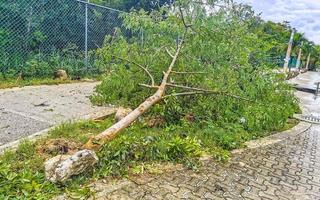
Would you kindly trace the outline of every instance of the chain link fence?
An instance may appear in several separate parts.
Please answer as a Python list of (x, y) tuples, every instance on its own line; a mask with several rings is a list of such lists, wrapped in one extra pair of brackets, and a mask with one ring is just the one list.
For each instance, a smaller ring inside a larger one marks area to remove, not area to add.
[[(10, 1), (0, 1), (0, 78), (16, 77), (20, 76), (29, 77), (52, 77), (55, 71), (59, 69), (63, 69), (67, 71), (70, 76), (74, 78), (92, 74), (101, 74), (100, 68), (96, 63), (94, 50), (102, 46), (106, 35), (113, 35), (116, 27), (120, 27), (125, 32), (122, 26), (122, 19), (118, 16), (123, 12), (121, 11), (87, 2), (89, 0), (10, 0)], [(284, 61), (282, 57), (271, 57), (267, 59), (269, 63), (281, 67)], [(145, 36), (142, 31), (138, 36), (141, 40), (142, 46)], [(291, 58), (290, 68), (295, 66), (295, 60)], [(126, 33), (129, 38), (130, 33)]]
[(21, 74), (26, 77), (51, 77), (54, 72), (59, 69), (65, 69), (71, 76), (75, 77), (93, 73), (99, 73), (94, 64), (94, 56), (90, 57), (92, 51), (102, 46), (106, 35), (113, 34), (116, 27), (122, 27), (122, 21), (119, 17), (120, 11), (78, 0), (13, 0), (9, 1), (1, 1), (0, 6), (0, 73), (5, 78), (10, 77), (15, 77)]

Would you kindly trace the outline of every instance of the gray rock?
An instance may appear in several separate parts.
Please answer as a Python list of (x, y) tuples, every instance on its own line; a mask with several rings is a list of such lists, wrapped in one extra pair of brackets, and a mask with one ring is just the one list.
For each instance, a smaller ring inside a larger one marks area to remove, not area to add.
[(47, 180), (48, 180), (54, 183), (67, 181), (66, 180), (69, 178), (74, 175), (77, 175), (83, 172), (92, 167), (98, 162), (98, 158), (95, 153), (94, 151), (88, 150), (81, 150), (72, 155), (59, 155), (57, 156), (52, 158), (45, 162), (45, 173)]
[(54, 78), (57, 79), (64, 80), (68, 79), (68, 76), (66, 71), (64, 70), (57, 70), (54, 74)]

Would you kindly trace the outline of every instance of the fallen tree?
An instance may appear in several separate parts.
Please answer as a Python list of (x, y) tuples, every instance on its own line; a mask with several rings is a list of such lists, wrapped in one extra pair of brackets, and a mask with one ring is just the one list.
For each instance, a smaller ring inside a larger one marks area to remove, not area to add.
[[(166, 123), (178, 123), (191, 116), (194, 123), (214, 121), (222, 123), (227, 112), (229, 122), (240, 123), (245, 129), (267, 129), (263, 126), (281, 126), (294, 109), (284, 111), (293, 104), (293, 97), (284, 84), (279, 84), (273, 75), (267, 78), (261, 75), (259, 67), (264, 70), (264, 66), (252, 62), (252, 53), (257, 60), (264, 52), (255, 52), (263, 46), (257, 37), (249, 32), (252, 23), (256, 23), (254, 15), (247, 12), (244, 7), (226, 4), (228, 6), (217, 10), (217, 2), (213, 1), (205, 5), (186, 0), (187, 1), (177, 1), (175, 9), (165, 8), (149, 13), (141, 11), (123, 16), (126, 28), (139, 35), (143, 30), (143, 37), (124, 38), (118, 30), (115, 35), (106, 37), (106, 45), (98, 51), (102, 65), (111, 65), (105, 80), (96, 89), (97, 94), (92, 97), (92, 101), (96, 103), (109, 103), (137, 108), (106, 130), (89, 140), (83, 147), (86, 153), (86, 160), (96, 162), (97, 158), (93, 150), (97, 150), (104, 144), (113, 139), (124, 129), (129, 126), (147, 111), (152, 115), (162, 114), (165, 119)], [(64, 181), (69, 177), (80, 173), (88, 167), (93, 166), (82, 159), (82, 155), (79, 151), (76, 155), (55, 157), (46, 163), (47, 178), (54, 182)], [(275, 102), (271, 108), (276, 109), (276, 113), (263, 103), (271, 99)], [(286, 105), (281, 107), (276, 104), (284, 100), (292, 100)], [(256, 121), (267, 120), (266, 124), (256, 124)], [(269, 119), (269, 114), (274, 114), (275, 119)], [(214, 14), (207, 8), (216, 9)], [(251, 112), (255, 112), (256, 116), (252, 116)], [(75, 173), (70, 172), (76, 167)], [(282, 92), (276, 94), (275, 90)]]
[[(108, 129), (87, 142), (84, 146), (87, 149), (95, 149), (101, 145), (102, 144), (115, 138), (120, 132), (122, 130), (127, 127), (134, 122), (137, 118), (150, 109), (150, 107), (162, 100), (163, 96), (164, 97), (168, 82), (168, 79), (177, 60), (183, 45), (184, 39), (184, 37), (180, 43), (179, 43), (178, 47), (174, 56), (172, 56), (172, 61), (166, 72), (164, 72), (163, 78), (161, 83), (159, 86), (151, 85), (151, 87), (153, 87), (158, 88), (155, 94), (154, 94), (147, 99), (142, 103), (134, 110), (125, 117), (116, 123)], [(185, 33), (187, 33), (188, 29), (188, 27), (186, 27)]]

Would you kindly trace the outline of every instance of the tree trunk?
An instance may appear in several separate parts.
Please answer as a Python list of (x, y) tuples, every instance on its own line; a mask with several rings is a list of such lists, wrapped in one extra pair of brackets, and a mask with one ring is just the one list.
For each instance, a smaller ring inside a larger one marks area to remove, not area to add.
[(286, 54), (285, 61), (283, 69), (286, 74), (289, 70), (289, 65), (291, 53), (292, 47), (294, 36), (294, 29), (291, 34), (290, 39), (288, 45), (287, 53)]
[(311, 54), (309, 52), (306, 65), (307, 66), (305, 67), (307, 72), (309, 69), (310, 58)]
[(296, 64), (296, 68), (300, 71), (301, 60), (302, 48), (300, 47), (297, 60)]

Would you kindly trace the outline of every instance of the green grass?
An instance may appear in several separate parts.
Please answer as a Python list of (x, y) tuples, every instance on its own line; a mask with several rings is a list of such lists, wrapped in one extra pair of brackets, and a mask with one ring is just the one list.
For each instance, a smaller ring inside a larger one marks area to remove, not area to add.
[(49, 199), (62, 193), (66, 193), (71, 197), (83, 197), (95, 195), (89, 188), (88, 185), (95, 180), (107, 177), (121, 177), (146, 171), (157, 171), (153, 164), (156, 163), (168, 163), (183, 164), (187, 167), (195, 169), (199, 166), (199, 157), (209, 154), (218, 160), (224, 161), (228, 159), (229, 155), (229, 150), (236, 148), (242, 147), (244, 142), (253, 138), (253, 134), (249, 134), (240, 127), (235, 125), (229, 124), (222, 127), (218, 127), (212, 124), (206, 124), (202, 127), (196, 126), (187, 122), (183, 124), (158, 128), (149, 128), (144, 122), (137, 122), (125, 130), (114, 140), (104, 145), (102, 149), (97, 153), (100, 161), (96, 168), (81, 175), (75, 177), (63, 184), (53, 184), (45, 180), (43, 163), (45, 160), (61, 153), (61, 149), (67, 149), (68, 153), (75, 151), (91, 137), (99, 133), (104, 130), (112, 124), (113, 120), (109, 118), (101, 121), (86, 121), (69, 124), (64, 124), (50, 132), (47, 138), (32, 142), (25, 141), (20, 145), (16, 151), (7, 151), (4, 155), (0, 156), (0, 199)]
[(3, 89), (17, 87), (31, 86), (40, 85), (53, 85), (70, 83), (81, 82), (77, 80), (69, 80), (71, 79), (63, 80), (47, 78), (37, 79), (37, 78), (21, 80), (11, 79), (7, 79), (5, 80), (0, 78), (0, 89)]
[(91, 176), (84, 175), (76, 178), (62, 185), (53, 184), (45, 180), (44, 171), (44, 166), (43, 164), (45, 160), (59, 153), (59, 152), (48, 152), (44, 151), (48, 148), (47, 144), (56, 139), (64, 139), (70, 142), (74, 141), (80, 145), (89, 135), (85, 135), (90, 132), (96, 134), (111, 123), (107, 122), (96, 123), (91, 121), (88, 122), (81, 122), (70, 124), (65, 124), (55, 129), (50, 132), (48, 138), (34, 142), (35, 143), (25, 141), (20, 144), (16, 152), (12, 151), (7, 151), (4, 155), (0, 156), (0, 199), (49, 199), (63, 192), (67, 192), (71, 195), (77, 196), (78, 194), (85, 195), (83, 193), (86, 187), (82, 184), (89, 181)]

